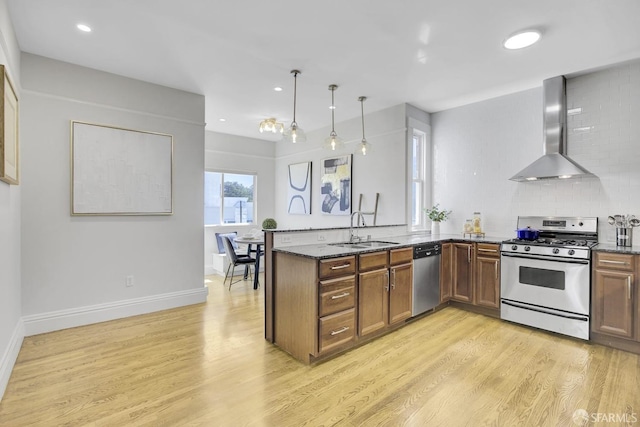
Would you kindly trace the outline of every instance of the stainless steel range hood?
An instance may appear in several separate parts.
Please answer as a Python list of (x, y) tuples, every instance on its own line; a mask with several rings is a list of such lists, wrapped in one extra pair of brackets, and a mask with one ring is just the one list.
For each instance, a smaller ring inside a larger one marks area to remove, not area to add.
[(515, 175), (509, 180), (521, 182), (548, 179), (561, 179), (583, 177), (596, 177), (594, 175), (565, 155), (567, 139), (566, 118), (567, 114), (566, 95), (566, 82), (564, 76), (551, 78), (543, 81), (544, 126), (544, 155)]

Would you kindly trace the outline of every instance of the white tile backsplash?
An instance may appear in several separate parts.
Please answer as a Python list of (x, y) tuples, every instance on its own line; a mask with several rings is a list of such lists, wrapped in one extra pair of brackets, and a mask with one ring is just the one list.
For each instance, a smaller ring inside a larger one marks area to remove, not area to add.
[(542, 155), (543, 149), (542, 114), (542, 90), (539, 88), (432, 114), (434, 154), (434, 201), (453, 211), (452, 220), (442, 224), (442, 232), (461, 232), (464, 220), (477, 210), (482, 211), (485, 232), (512, 236), (518, 215), (550, 215), (595, 216), (600, 218), (601, 241), (611, 241), (615, 236), (605, 219), (612, 214), (640, 214), (640, 61), (635, 61), (566, 80), (568, 108), (582, 108), (582, 113), (568, 116), (568, 155), (596, 175), (597, 179), (590, 178), (519, 183), (509, 181), (510, 177)]

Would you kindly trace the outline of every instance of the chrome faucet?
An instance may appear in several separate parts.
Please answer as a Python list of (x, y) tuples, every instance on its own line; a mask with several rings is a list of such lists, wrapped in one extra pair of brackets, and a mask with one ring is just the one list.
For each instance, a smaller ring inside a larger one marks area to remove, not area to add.
[[(360, 220), (362, 223), (362, 225), (366, 227), (366, 224), (363, 215), (366, 213), (359, 211), (354, 211), (351, 215), (349, 235), (350, 236), (349, 241), (350, 243), (362, 241), (358, 234), (358, 230), (360, 226)], [(357, 214), (358, 218), (356, 225), (356, 231), (354, 234), (353, 219)]]

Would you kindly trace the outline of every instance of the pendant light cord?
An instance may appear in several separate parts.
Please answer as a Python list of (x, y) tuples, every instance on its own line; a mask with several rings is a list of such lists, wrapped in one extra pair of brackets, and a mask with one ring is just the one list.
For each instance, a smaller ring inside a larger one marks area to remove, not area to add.
[(366, 142), (365, 134), (364, 115), (364, 109), (363, 104), (366, 99), (366, 97), (360, 97), (359, 100), (361, 103), (361, 111), (362, 129), (362, 133), (363, 135), (362, 142)]
[(299, 72), (296, 70), (293, 71), (294, 77), (294, 102), (293, 119), (293, 123), (296, 123), (297, 126), (296, 119), (296, 108), (297, 88), (297, 76)]
[(332, 134), (335, 133), (334, 118), (335, 107), (334, 100), (334, 96), (335, 86), (334, 84), (331, 88), (332, 95), (331, 115), (332, 113)]

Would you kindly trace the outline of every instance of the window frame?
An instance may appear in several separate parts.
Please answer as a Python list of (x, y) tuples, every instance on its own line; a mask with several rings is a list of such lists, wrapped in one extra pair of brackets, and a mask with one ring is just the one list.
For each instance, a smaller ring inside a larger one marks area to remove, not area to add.
[[(430, 224), (424, 211), (424, 208), (429, 207), (432, 202), (432, 160), (431, 127), (427, 124), (411, 118), (409, 118), (407, 132), (407, 222), (410, 232), (422, 232), (430, 230)], [(415, 154), (419, 156), (417, 168), (418, 176), (414, 178), (414, 139), (419, 137), (419, 152)], [(414, 206), (415, 192), (415, 187), (419, 187), (418, 191), (420, 200)], [(414, 209), (418, 220), (414, 223)]]
[[(226, 227), (249, 226), (256, 225), (257, 212), (258, 208), (257, 200), (258, 182), (257, 184), (258, 176), (256, 172), (221, 169), (207, 168), (205, 171), (205, 177), (207, 173), (213, 173), (220, 174), (221, 178), (219, 190), (220, 206), (219, 216), (221, 221), (224, 221), (224, 189), (225, 175), (238, 175), (253, 176), (253, 207), (252, 211), (253, 217), (253, 222), (238, 222), (232, 223), (220, 222), (216, 224), (207, 224), (205, 219), (204, 223), (205, 227)], [(206, 203), (207, 193), (205, 192), (203, 200), (206, 209)]]

